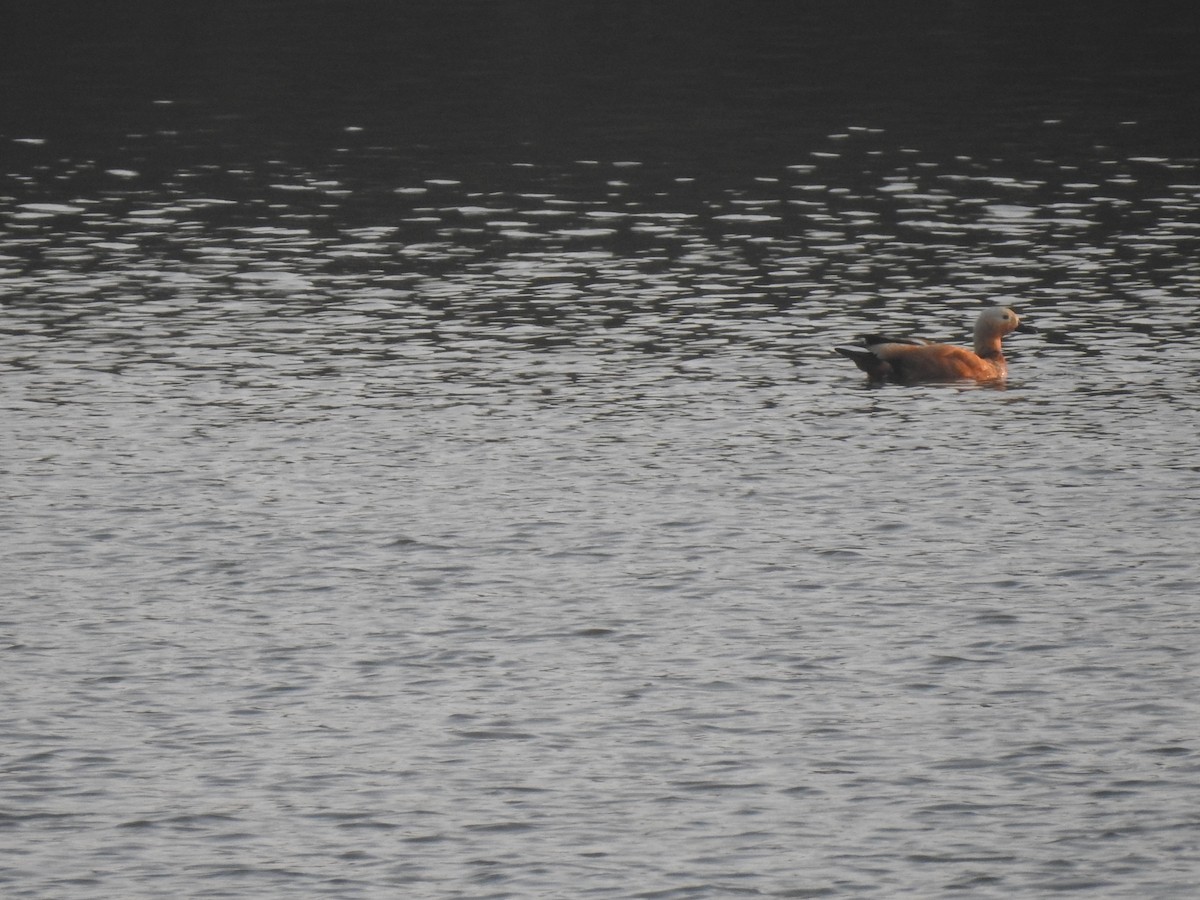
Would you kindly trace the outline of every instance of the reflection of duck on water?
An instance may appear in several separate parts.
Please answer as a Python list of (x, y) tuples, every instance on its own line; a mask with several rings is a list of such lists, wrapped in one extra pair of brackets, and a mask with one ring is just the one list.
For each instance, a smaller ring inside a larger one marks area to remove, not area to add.
[(910, 383), (932, 381), (976, 380), (981, 382), (1003, 380), (1007, 374), (1007, 366), (1002, 350), (1002, 338), (1014, 331), (1036, 333), (1036, 328), (1022, 323), (1012, 308), (995, 307), (984, 310), (977, 319), (974, 330), (974, 351), (955, 345), (936, 343), (917, 338), (896, 338), (877, 335), (862, 335), (860, 346), (837, 346), (834, 351), (850, 359), (875, 382)]

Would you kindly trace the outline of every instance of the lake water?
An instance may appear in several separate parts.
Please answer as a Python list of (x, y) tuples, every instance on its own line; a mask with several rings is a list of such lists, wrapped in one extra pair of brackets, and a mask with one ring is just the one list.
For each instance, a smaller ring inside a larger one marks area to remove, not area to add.
[[(1200, 187), (1193, 62), (1197, 22), (1064, 6), (1005, 18), (989, 4), (932, 4), (903, 21), (883, 3), (839, 11), (735, 4), (242, 4), (235, 10), (48, 3), (16, 15), (19, 48), (0, 71), (12, 101), (0, 121), (0, 577), (1, 581), (0, 882), (5, 897), (1035, 897), (1191, 898), (1200, 879), (1200, 629), (1197, 297)], [(1010, 338), (1008, 387), (872, 387), (829, 348), (863, 331), (897, 328), (962, 342), (983, 302), (1010, 302), (1042, 332)]]

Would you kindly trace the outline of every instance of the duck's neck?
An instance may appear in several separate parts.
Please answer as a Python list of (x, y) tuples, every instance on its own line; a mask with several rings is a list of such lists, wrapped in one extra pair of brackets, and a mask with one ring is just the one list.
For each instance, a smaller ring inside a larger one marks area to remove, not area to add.
[(997, 360), (1003, 362), (1002, 341), (1001, 337), (993, 335), (986, 335), (976, 334), (974, 344), (975, 353), (982, 359)]

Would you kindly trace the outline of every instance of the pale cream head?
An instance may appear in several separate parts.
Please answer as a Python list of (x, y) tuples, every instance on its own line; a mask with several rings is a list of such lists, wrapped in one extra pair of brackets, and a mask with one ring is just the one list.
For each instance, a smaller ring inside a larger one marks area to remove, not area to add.
[(998, 306), (984, 310), (978, 318), (975, 325), (974, 334), (976, 341), (982, 340), (987, 341), (1007, 335), (1017, 329), (1020, 324), (1020, 319), (1010, 307)]

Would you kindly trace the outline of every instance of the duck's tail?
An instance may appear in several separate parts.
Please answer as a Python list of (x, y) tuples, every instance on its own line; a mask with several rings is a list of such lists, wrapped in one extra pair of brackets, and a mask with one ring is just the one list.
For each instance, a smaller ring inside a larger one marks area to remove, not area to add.
[(861, 370), (866, 373), (871, 379), (881, 381), (886, 379), (892, 371), (891, 365), (878, 357), (869, 350), (861, 347), (845, 346), (835, 346), (832, 351), (851, 360)]

